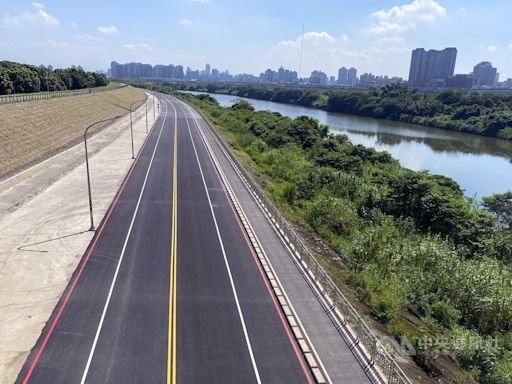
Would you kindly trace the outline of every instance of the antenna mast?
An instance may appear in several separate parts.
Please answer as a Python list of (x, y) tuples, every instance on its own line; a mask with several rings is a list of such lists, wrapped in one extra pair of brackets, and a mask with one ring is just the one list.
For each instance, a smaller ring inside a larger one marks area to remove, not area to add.
[(303, 23), (302, 28), (301, 43), (300, 56), (299, 73), (299, 84), (302, 77), (302, 68), (303, 50), (304, 32), (304, 25)]

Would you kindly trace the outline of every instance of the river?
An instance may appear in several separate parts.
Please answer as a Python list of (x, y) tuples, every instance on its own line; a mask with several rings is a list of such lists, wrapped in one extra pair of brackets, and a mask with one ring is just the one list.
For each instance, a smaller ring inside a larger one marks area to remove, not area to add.
[[(508, 141), (411, 124), (369, 118), (335, 113), (292, 105), (245, 98), (258, 110), (269, 110), (293, 118), (303, 115), (310, 116), (329, 126), (330, 132), (346, 134), (353, 143), (388, 152), (404, 166), (416, 170), (428, 170), (432, 173), (448, 176), (458, 182), (465, 191), (465, 196), (480, 198), (495, 193), (504, 192), (512, 189), (512, 142)], [(223, 106), (230, 106), (236, 97), (230, 95), (210, 94)]]

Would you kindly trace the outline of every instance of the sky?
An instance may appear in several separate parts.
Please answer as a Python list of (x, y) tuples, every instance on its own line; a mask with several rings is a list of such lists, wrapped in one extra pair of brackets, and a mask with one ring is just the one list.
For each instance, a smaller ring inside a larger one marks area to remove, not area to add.
[(57, 68), (78, 64), (89, 70), (106, 70), (113, 59), (121, 63), (135, 61), (153, 64), (179, 64), (201, 69), (208, 63), (221, 70), (229, 69), (231, 73), (247, 73), (258, 74), (268, 68), (285, 67), (299, 72), (302, 27), (304, 32), (302, 75), (307, 76), (315, 68), (334, 76), (341, 66), (356, 67), (359, 74), (369, 72), (380, 75), (408, 77), (411, 50), (418, 47), (438, 49), (455, 46), (458, 50), (455, 73), (469, 73), (477, 62), (491, 61), (501, 74), (500, 79), (512, 78), (512, 0), (324, 0), (308, 1), (286, 0), (155, 0), (149, 1), (91, 0), (85, 1), (51, 0), (38, 2), (0, 0), (0, 59), (39, 65), (52, 65)]

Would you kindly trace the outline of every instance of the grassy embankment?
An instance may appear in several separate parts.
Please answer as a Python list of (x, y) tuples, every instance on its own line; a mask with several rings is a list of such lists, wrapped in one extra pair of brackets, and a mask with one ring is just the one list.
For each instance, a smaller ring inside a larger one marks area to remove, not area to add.
[(231, 108), (221, 108), (215, 100), (205, 95), (198, 97), (183, 95), (193, 104), (226, 136), (237, 154), (263, 181), (264, 188), (288, 218), (324, 238), (339, 258), (318, 257), (342, 289), (348, 290), (351, 297), (367, 307), (372, 318), (397, 338), (407, 338), (416, 350), (415, 361), (431, 376), (441, 378), (442, 382), (502, 384), (512, 383), (512, 233), (507, 223), (463, 197), (460, 187), (450, 178), (405, 169), (388, 154), (350, 143), (346, 136), (329, 134), (327, 127), (310, 118), (303, 117), (293, 120), (274, 113), (254, 111), (249, 103), (239, 102)]
[[(114, 103), (127, 107), (133, 102), (144, 98), (143, 92), (130, 86), (120, 89), (76, 96), (11, 104), (0, 105), (0, 178), (40, 160), (65, 148), (81, 139), (85, 128), (94, 122), (116, 116), (126, 114), (126, 110), (112, 104)], [(97, 126), (91, 133), (97, 132), (103, 126)]]

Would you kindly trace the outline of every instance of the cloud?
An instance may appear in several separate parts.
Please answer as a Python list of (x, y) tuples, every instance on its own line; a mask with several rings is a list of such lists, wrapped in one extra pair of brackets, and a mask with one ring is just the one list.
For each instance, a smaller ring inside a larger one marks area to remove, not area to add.
[[(403, 36), (391, 35), (380, 36), (369, 44), (363, 46), (341, 34), (332, 35), (325, 31), (313, 31), (304, 33), (303, 58), (301, 77), (307, 77), (314, 70), (321, 70), (329, 74), (337, 74), (340, 67), (355, 67), (361, 72), (374, 71), (379, 74), (394, 75), (384, 69), (391, 62), (396, 62), (394, 68), (395, 74), (408, 68), (408, 62), (411, 48), (406, 44), (406, 40)], [(293, 39), (280, 41), (266, 52), (264, 61), (272, 68), (282, 66), (299, 71), (300, 61), (301, 35)]]
[(98, 31), (106, 35), (114, 34), (119, 32), (116, 26), (112, 25), (113, 26), (101, 26), (97, 28)]
[(58, 19), (41, 9), (36, 10), (38, 11), (33, 12), (29, 11), (25, 12), (20, 15), (12, 15), (6, 14), (0, 21), (0, 25), (7, 27), (21, 27), (33, 25), (34, 26), (45, 26), (49, 27), (61, 25)]
[(141, 49), (148, 50), (150, 51), (154, 49), (147, 43), (143, 42), (136, 42), (138, 43), (124, 44), (123, 47), (132, 50), (136, 50)]
[(372, 33), (381, 35), (384, 34), (398, 34), (405, 33), (410, 31), (414, 31), (416, 28), (416, 24), (412, 22), (404, 23), (395, 23), (383, 20), (375, 24), (371, 24), (369, 31)]
[(77, 27), (78, 29), (78, 24), (75, 22), (70, 22), (70, 25), (71, 27), (76, 29)]
[(179, 20), (179, 23), (183, 26), (189, 26), (193, 24), (194, 24), (193, 21), (187, 18), (183, 18)]
[(456, 11), (456, 13), (463, 15), (465, 15), (467, 13), (467, 9), (464, 7), (459, 7)]
[(417, 23), (434, 22), (447, 13), (446, 9), (434, 0), (415, 0), (411, 3), (373, 12), (369, 17), (374, 21), (370, 24), (369, 31), (375, 34), (400, 34), (416, 30)]
[(380, 46), (386, 46), (393, 45), (397, 46), (404, 45), (406, 40), (402, 37), (398, 36), (384, 36), (386, 37), (382, 37), (375, 41), (375, 45)]
[(77, 39), (87, 41), (96, 40), (100, 40), (101, 38), (93, 36), (93, 35), (86, 33), (88, 34), (80, 34), (75, 36)]
[(508, 48), (512, 50), (512, 42), (508, 44)]
[[(303, 39), (303, 59), (302, 76), (306, 76), (314, 69), (319, 69), (326, 70), (328, 65), (331, 71), (335, 71), (342, 65), (351, 66), (355, 58), (368, 58), (370, 54), (361, 50), (357, 51), (351, 50), (347, 48), (348, 40), (346, 35), (341, 35), (337, 38), (324, 31), (312, 31), (304, 33)], [(292, 40), (284, 40), (279, 42), (271, 48), (268, 54), (270, 63), (275, 66), (283, 65), (287, 68), (294, 68), (298, 70), (302, 39), (301, 34)]]
[(490, 45), (485, 48), (489, 51), (495, 51), (499, 48), (498, 47), (494, 45)]
[(185, 0), (190, 3), (195, 3), (207, 5), (211, 4), (211, 1), (209, 0)]
[(40, 9), (44, 9), (47, 7), (44, 4), (36, 2), (33, 2), (32, 5), (36, 8)]
[[(345, 41), (343, 37), (338, 40), (325, 31), (317, 32), (305, 32), (303, 36), (303, 44), (304, 50), (309, 49), (316, 47), (320, 47), (335, 46), (338, 41)], [(291, 47), (300, 48), (302, 41), (302, 36), (298, 36), (295, 40), (287, 40), (279, 42), (277, 46), (284, 47)]]

